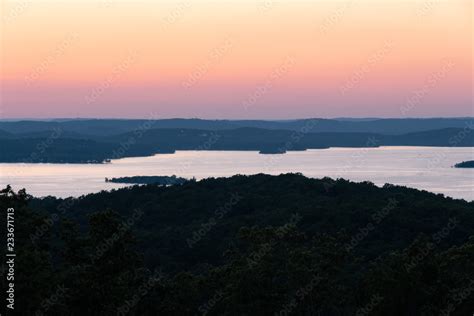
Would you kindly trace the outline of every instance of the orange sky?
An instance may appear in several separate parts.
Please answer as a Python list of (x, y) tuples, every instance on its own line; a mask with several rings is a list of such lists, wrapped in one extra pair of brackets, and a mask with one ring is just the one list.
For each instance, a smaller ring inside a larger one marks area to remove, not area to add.
[(210, 1), (189, 0), (175, 1), (66, 0), (60, 1), (22, 0), (12, 1), (2, 0), (1, 47), (1, 117), (144, 117), (153, 113), (162, 117), (259, 118), (363, 116), (398, 117), (403, 116), (473, 116), (472, 19), (472, 0), (358, 0), (348, 1), (232, 0)]

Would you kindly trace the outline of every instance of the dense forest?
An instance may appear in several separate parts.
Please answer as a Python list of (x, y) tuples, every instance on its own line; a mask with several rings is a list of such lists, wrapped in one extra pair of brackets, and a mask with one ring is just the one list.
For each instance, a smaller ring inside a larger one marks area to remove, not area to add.
[(474, 146), (473, 120), (469, 119), (405, 119), (357, 121), (312, 119), (289, 121), (227, 121), (177, 120), (100, 120), (34, 121), (0, 122), (0, 162), (61, 163), (103, 163), (112, 159), (173, 153), (177, 150), (245, 150), (258, 151), (263, 154), (283, 154), (289, 151), (335, 147), (421, 146), (466, 147)]
[(40, 199), (6, 188), (0, 194), (0, 209), (15, 207), (17, 260), (16, 297), (16, 313), (24, 315), (472, 315), (474, 308), (474, 203), (389, 184), (381, 188), (368, 182), (354, 183), (341, 179), (310, 179), (298, 174), (260, 175), (191, 181), (177, 186), (143, 185), (67, 199), (48, 197)]

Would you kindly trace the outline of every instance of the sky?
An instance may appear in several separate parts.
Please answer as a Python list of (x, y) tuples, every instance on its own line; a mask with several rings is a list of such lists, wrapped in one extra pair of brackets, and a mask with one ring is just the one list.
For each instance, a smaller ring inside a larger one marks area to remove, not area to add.
[(213, 1), (191, 0), (49, 0), (1, 0), (0, 46), (0, 118), (147, 118), (194, 117), (216, 119), (287, 119), (313, 117), (447, 117), (474, 116), (473, 101), (473, 7), (472, 0), (252, 0), (225, 0)]

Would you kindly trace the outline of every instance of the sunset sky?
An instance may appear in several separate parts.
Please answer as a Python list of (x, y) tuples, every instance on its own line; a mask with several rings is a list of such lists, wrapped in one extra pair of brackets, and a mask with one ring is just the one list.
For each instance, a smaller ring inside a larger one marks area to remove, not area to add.
[(0, 0), (2, 20), (0, 31), (1, 73), (0, 118), (108, 117), (113, 118), (184, 117), (219, 118), (255, 118), (278, 119), (313, 117), (418, 117), (473, 116), (472, 46), (473, 40), (473, 0), (355, 0), (351, 1), (243, 0), (202, 1), (198, 0), (135, 1), (113, 0), (22, 0), (14, 1)]

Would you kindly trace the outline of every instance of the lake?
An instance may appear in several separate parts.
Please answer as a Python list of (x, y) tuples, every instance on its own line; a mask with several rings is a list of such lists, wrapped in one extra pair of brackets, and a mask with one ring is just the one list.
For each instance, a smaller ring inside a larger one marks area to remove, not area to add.
[(162, 154), (149, 157), (142, 157), (119, 159), (107, 164), (40, 164), (6, 163), (0, 164), (0, 184), (3, 188), (10, 183), (14, 189), (26, 188), (27, 192), (35, 196), (53, 195), (60, 197), (75, 196), (122, 187), (126, 185), (105, 182), (105, 177), (164, 175), (175, 175), (183, 177), (200, 179), (210, 177), (223, 177), (238, 174), (253, 174), (260, 173), (277, 174), (291, 172), (300, 172), (306, 176), (318, 178), (327, 176), (334, 178), (341, 177), (358, 182), (367, 180), (379, 185), (387, 183), (397, 184), (443, 194), (455, 198), (462, 198), (470, 201), (474, 199), (474, 169), (457, 169), (451, 167), (456, 163), (467, 160), (474, 160), (474, 148), (418, 147), (381, 147), (379, 148), (336, 148), (289, 152), (283, 155), (264, 155), (251, 151), (178, 151), (174, 154)]

